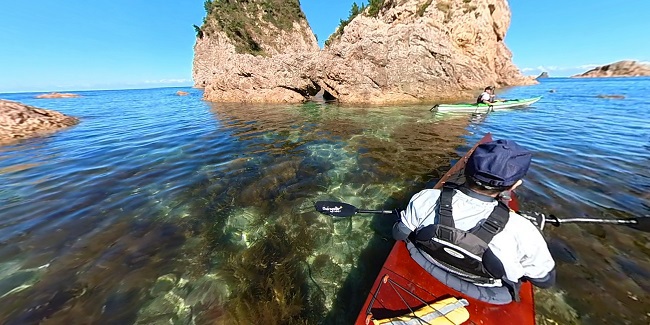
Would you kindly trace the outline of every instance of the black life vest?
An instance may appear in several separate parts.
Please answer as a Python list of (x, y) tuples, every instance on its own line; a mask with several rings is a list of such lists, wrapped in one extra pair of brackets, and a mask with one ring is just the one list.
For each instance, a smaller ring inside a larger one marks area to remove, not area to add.
[(445, 184), (439, 198), (438, 207), (439, 223), (426, 226), (418, 230), (413, 234), (411, 239), (418, 248), (428, 254), (442, 268), (469, 282), (488, 285), (498, 285), (499, 281), (504, 275), (503, 265), (490, 250), (488, 246), (494, 236), (502, 231), (509, 219), (509, 208), (501, 201), (486, 219), (470, 230), (466, 231), (455, 228), (452, 213), (452, 199), (458, 186)]
[[(477, 104), (479, 104), (483, 103), (482, 98), (483, 96), (482, 95), (486, 92), (481, 93), (477, 98), (476, 103)], [(491, 103), (494, 102), (492, 95), (491, 97), (490, 95), (490, 99), (487, 101)]]
[(481, 104), (482, 102), (482, 97), (483, 93), (482, 93), (477, 97), (476, 104)]

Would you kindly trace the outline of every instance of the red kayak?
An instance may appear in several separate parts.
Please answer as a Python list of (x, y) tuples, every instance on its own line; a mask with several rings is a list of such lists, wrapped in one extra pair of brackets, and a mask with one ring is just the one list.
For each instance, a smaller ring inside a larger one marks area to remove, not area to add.
[[(469, 319), (461, 324), (480, 324), (485, 325), (496, 324), (513, 324), (524, 325), (535, 324), (534, 303), (532, 287), (530, 283), (526, 282), (522, 285), (520, 293), (521, 301), (503, 305), (493, 305), (465, 296), (461, 293), (446, 286), (433, 277), (412, 259), (403, 241), (397, 241), (383, 265), (356, 320), (357, 325), (373, 324), (373, 320), (378, 320), (403, 315), (413, 315), (413, 311), (446, 298), (454, 297), (460, 299), (466, 299), (470, 304), (464, 307), (469, 313)], [(491, 141), (491, 133), (484, 136), (469, 152), (450, 169), (434, 187), (439, 189), (445, 181), (462, 171), (469, 156), (478, 144)], [(511, 209), (518, 211), (518, 202), (513, 192), (508, 203)]]

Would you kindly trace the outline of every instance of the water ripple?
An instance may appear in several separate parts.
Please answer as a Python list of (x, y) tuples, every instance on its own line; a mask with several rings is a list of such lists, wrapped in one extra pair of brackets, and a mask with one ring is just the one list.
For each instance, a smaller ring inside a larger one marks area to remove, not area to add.
[[(487, 132), (517, 140), (534, 152), (533, 165), (520, 192), (523, 207), (565, 216), (624, 217), (647, 214), (650, 207), (650, 134), (646, 96), (650, 89), (649, 79), (617, 80), (549, 80), (537, 86), (508, 89), (504, 97), (531, 97), (547, 93), (533, 108), (492, 113), (481, 123), (468, 126), (466, 116), (436, 116), (424, 106), (350, 108), (312, 103), (301, 105), (210, 104), (201, 100), (201, 91), (188, 88), (189, 96), (175, 96), (175, 89), (81, 92), (82, 98), (37, 100), (33, 94), (6, 94), (1, 97), (78, 116), (82, 123), (65, 131), (0, 148), (0, 306), (0, 322), (9, 324), (78, 322), (85, 323), (216, 322), (253, 322), (263, 318), (269, 323), (350, 323), (363, 303), (365, 293), (390, 246), (391, 218), (369, 216), (336, 221), (313, 212), (313, 200), (340, 200), (366, 208), (402, 208), (412, 194), (442, 175), (459, 154)], [(557, 300), (567, 295), (573, 309), (565, 314), (588, 319), (614, 319), (642, 315), (646, 306), (630, 298), (628, 294), (647, 302), (646, 281), (650, 256), (649, 237), (627, 228), (569, 225), (547, 231), (550, 237), (579, 253), (580, 260), (570, 265), (558, 263), (560, 291), (540, 291), (538, 300), (555, 306), (544, 316), (553, 317)], [(626, 302), (616, 310), (590, 297)], [(595, 98), (600, 93), (626, 95), (622, 101)]]
[[(483, 123), (473, 126), (477, 132), (468, 138), (471, 142), (476, 140), (485, 132), (492, 132), (496, 138), (511, 138), (533, 151), (533, 163), (520, 192), (524, 208), (555, 214), (561, 217), (577, 217), (588, 216), (599, 218), (641, 217), (650, 215), (650, 119), (650, 107), (646, 95), (650, 89), (650, 78), (619, 79), (546, 79), (536, 86), (515, 88), (505, 91), (504, 97), (518, 98), (531, 97), (546, 93), (543, 99), (530, 108), (521, 111), (499, 112), (490, 115)], [(648, 322), (647, 306), (636, 301), (646, 301), (650, 296), (646, 286), (640, 287), (624, 280), (629, 276), (634, 279), (650, 270), (650, 251), (647, 245), (650, 236), (624, 227), (576, 226), (569, 225), (556, 229), (549, 229), (548, 236), (566, 241), (587, 260), (577, 265), (565, 265), (560, 263), (558, 275), (561, 289), (566, 291), (581, 318), (587, 323), (616, 322), (634, 315), (647, 315), (637, 318), (639, 324)], [(637, 266), (636, 273), (611, 268), (613, 261), (621, 258), (616, 254), (624, 253), (628, 264), (634, 264), (628, 260), (643, 261), (645, 266)], [(611, 310), (602, 301), (625, 301), (623, 309)], [(598, 99), (599, 94), (624, 94), (624, 99)], [(560, 323), (576, 323), (576, 319), (560, 319)], [(546, 299), (545, 291), (540, 291), (539, 299)], [(598, 299), (588, 298), (597, 291)], [(612, 278), (621, 280), (614, 284)]]

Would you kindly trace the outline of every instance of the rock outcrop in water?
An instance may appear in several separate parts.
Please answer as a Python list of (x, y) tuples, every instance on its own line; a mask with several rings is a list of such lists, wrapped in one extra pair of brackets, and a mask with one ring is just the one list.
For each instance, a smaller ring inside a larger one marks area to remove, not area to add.
[(571, 76), (574, 78), (607, 77), (625, 77), (646, 76), (650, 76), (650, 64), (629, 60), (623, 60), (607, 65), (597, 67), (581, 74)]
[(75, 98), (80, 97), (80, 95), (71, 93), (63, 93), (51, 92), (53, 93), (48, 93), (35, 96), (35, 98), (43, 99), (60, 98)]
[(370, 103), (413, 102), (458, 97), (463, 93), (471, 93), (487, 85), (511, 86), (537, 83), (533, 79), (524, 77), (511, 61), (512, 55), (503, 42), (510, 20), (510, 11), (506, 0), (385, 0), (371, 1), (369, 6), (341, 24), (343, 28), (333, 34), (324, 50), (319, 50), (316, 40), (296, 0), (254, 0), (244, 3), (225, 1), (206, 3), (208, 13), (203, 26), (197, 29), (193, 75), (196, 87), (205, 88), (205, 99), (213, 101), (236, 102), (298, 102), (306, 100), (322, 89), (326, 98), (335, 98), (344, 103)]
[(299, 102), (317, 93), (317, 87), (308, 76), (305, 64), (319, 49), (316, 38), (308, 24), (297, 0), (253, 0), (245, 2), (226, 1), (206, 1), (207, 16), (203, 25), (198, 30), (198, 37), (194, 48), (193, 77), (196, 87), (205, 88), (204, 97), (208, 100), (222, 102)]
[(22, 139), (50, 133), (63, 128), (75, 125), (79, 123), (78, 119), (55, 111), (38, 108), (11, 101), (4, 100), (0, 100), (0, 145), (7, 144)]

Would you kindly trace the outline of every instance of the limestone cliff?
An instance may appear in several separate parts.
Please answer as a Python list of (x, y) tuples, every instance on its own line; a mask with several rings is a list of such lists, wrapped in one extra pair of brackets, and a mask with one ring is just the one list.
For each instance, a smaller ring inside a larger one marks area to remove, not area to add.
[(206, 1), (207, 15), (202, 27), (197, 31), (198, 35), (194, 50), (193, 77), (196, 87), (205, 88), (204, 96), (207, 100), (227, 102), (298, 102), (316, 93), (316, 87), (306, 75), (302, 64), (307, 53), (317, 53), (319, 49), (315, 36), (309, 26), (297, 0), (250, 0), (246, 1), (226, 0)]
[(0, 145), (7, 144), (22, 139), (50, 133), (62, 128), (68, 127), (77, 124), (80, 120), (55, 111), (38, 108), (11, 101), (4, 100), (0, 100)]
[(650, 76), (650, 64), (646, 64), (641, 62), (629, 60), (623, 60), (607, 65), (594, 68), (584, 73), (572, 76), (574, 78), (604, 77), (619, 77), (642, 76)]
[[(511, 54), (503, 42), (510, 22), (510, 12), (506, 0), (433, 0), (386, 0), (373, 2), (378, 3), (378, 10), (370, 7), (351, 21), (345, 28), (338, 40), (334, 40), (321, 56), (317, 83), (328, 92), (343, 102), (367, 102), (376, 103), (429, 100), (445, 97), (458, 97), (459, 92), (479, 89), (489, 85), (503, 86), (536, 83), (529, 78), (525, 78), (512, 63)], [(376, 10), (376, 15), (369, 14), (372, 8)]]
[[(344, 23), (331, 39), (325, 49), (319, 51), (314, 37), (299, 7), (294, 12), (292, 28), (284, 29), (276, 27), (255, 9), (271, 0), (248, 0), (240, 9), (247, 13), (242, 34), (228, 32), (227, 25), (214, 18), (215, 11), (209, 12), (195, 47), (194, 76), (196, 87), (205, 87), (205, 99), (217, 101), (299, 102), (323, 88), (327, 95), (348, 103), (371, 103), (410, 102), (458, 97), (464, 92), (471, 92), (489, 85), (507, 86), (537, 83), (530, 78), (524, 77), (511, 61), (512, 55), (503, 42), (510, 20), (510, 11), (506, 0), (371, 0), (370, 5)], [(243, 52), (241, 39), (253, 40), (253, 51)], [(287, 2), (300, 6), (297, 0)]]

